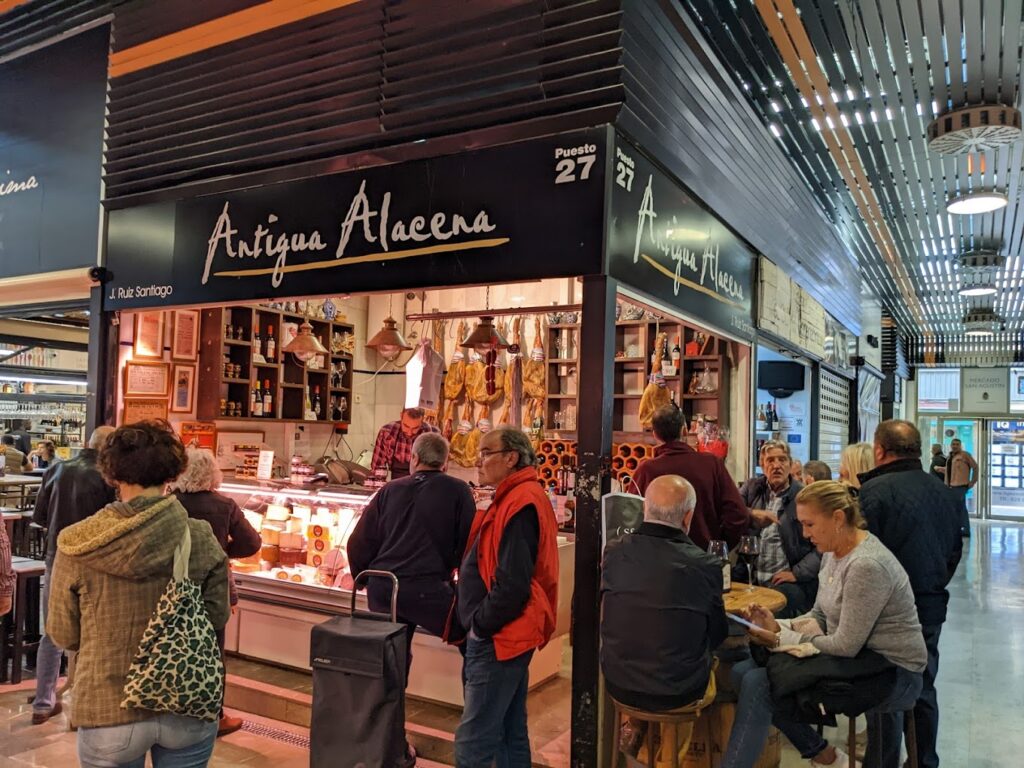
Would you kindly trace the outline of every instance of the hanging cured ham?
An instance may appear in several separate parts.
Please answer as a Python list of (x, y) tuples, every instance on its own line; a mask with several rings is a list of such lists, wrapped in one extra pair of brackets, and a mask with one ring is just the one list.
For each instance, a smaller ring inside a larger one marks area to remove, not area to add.
[(454, 420), (459, 400), (464, 392), (466, 371), (465, 352), (460, 345), (461, 340), (465, 337), (466, 327), (465, 322), (460, 322), (458, 328), (455, 347), (444, 382), (444, 395), (446, 404), (442, 432), (448, 441), (452, 440), (454, 429)]
[(508, 362), (504, 385), (505, 397), (504, 407), (499, 424), (512, 426), (522, 428), (523, 382), (523, 372), (521, 352), (521, 318), (516, 318), (514, 325), (513, 342), (509, 349)]
[(463, 408), (457, 431), (451, 439), (450, 444), (450, 456), (459, 466), (470, 467), (475, 465), (479, 449), (479, 438), (476, 442), (476, 447), (471, 459), (468, 450), (470, 433), (474, 431), (474, 406), (472, 400), (467, 398)]
[(533, 347), (528, 359), (523, 361), (523, 387), (524, 395), (527, 399), (525, 422), (529, 426), (536, 417), (541, 414), (546, 393), (546, 376), (545, 349), (543, 344), (540, 316), (535, 316), (534, 321), (534, 335)]
[(662, 372), (662, 359), (667, 337), (667, 333), (659, 333), (655, 342), (655, 350), (650, 377), (642, 396), (639, 409), (639, 418), (642, 426), (645, 430), (651, 428), (654, 414), (658, 408), (671, 404), (671, 397)]

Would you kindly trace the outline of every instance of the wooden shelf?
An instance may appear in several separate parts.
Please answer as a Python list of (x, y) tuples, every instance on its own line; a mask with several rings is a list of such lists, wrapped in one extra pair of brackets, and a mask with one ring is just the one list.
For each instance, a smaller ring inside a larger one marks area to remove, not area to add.
[(350, 390), (352, 389), (343, 387), (341, 388), (331, 387), (330, 390), (331, 392), (335, 392), (348, 393), (352, 391)]
[(616, 327), (637, 327), (644, 326), (657, 321), (641, 319), (642, 320), (624, 320), (616, 321)]
[(280, 384), (281, 387), (293, 389), (303, 389), (303, 385), (298, 383), (282, 382)]
[(615, 363), (643, 363), (648, 359), (645, 357), (617, 357), (613, 359)]
[(578, 358), (572, 357), (574, 358), (555, 358), (549, 359), (546, 361), (550, 364), (572, 364), (578, 362)]
[(546, 327), (551, 330), (564, 329), (578, 329), (581, 325), (578, 323), (561, 323), (557, 324), (550, 324)]
[(222, 342), (228, 345), (252, 347), (252, 341), (223, 338)]
[(717, 391), (713, 393), (695, 394), (683, 394), (681, 399), (688, 400), (718, 400), (720, 395)]
[(569, 399), (573, 400), (577, 399), (578, 395), (576, 394), (558, 394), (550, 393), (546, 395), (546, 399)]
[(613, 399), (618, 399), (627, 400), (636, 399), (638, 400), (643, 398), (642, 392), (641, 394), (632, 395), (630, 394), (615, 394)]
[(348, 353), (332, 353), (331, 355), (332, 359), (352, 359), (352, 355)]
[(253, 362), (252, 365), (257, 368), (274, 368), (276, 369), (281, 367), (281, 363), (265, 363)]
[(249, 385), (252, 383), (250, 380), (241, 378), (233, 378), (223, 377), (222, 381), (229, 384), (242, 384)]
[(719, 361), (722, 357), (719, 355), (703, 355), (691, 356), (683, 355), (681, 359), (685, 362), (696, 361)]

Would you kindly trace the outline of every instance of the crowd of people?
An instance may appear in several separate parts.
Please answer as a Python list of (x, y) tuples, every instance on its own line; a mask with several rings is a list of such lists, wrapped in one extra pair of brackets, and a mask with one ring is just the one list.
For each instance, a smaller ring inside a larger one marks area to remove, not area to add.
[[(707, 530), (733, 544), (738, 535), (755, 533), (759, 539), (756, 569), (743, 577), (782, 594), (786, 607), (773, 613), (757, 605), (739, 614), (749, 624), (750, 657), (733, 665), (730, 678), (737, 695), (735, 718), (722, 762), (723, 768), (749, 768), (758, 762), (773, 723), (814, 766), (846, 766), (849, 757), (814, 728), (826, 713), (866, 714), (868, 741), (864, 764), (872, 768), (899, 767), (905, 711), (913, 712), (919, 766), (937, 767), (938, 710), (935, 683), (938, 670), (938, 643), (949, 597), (947, 588), (962, 554), (963, 496), (956, 490), (973, 479), (966, 458), (954, 482), (922, 468), (921, 437), (912, 423), (895, 420), (880, 423), (872, 443), (851, 444), (842, 453), (837, 481), (828, 466), (813, 460), (796, 469), (786, 443), (770, 439), (760, 447), (761, 474), (741, 486), (742, 507), (718, 499), (732, 497), (735, 488), (708, 484), (723, 468), (698, 466), (708, 458), (678, 448), (672, 405), (655, 415), (655, 434), (667, 447), (656, 456), (675, 455), (673, 463), (649, 461), (634, 490), (644, 492), (644, 521), (639, 529), (606, 547), (602, 581), (601, 663), (610, 694), (624, 706), (655, 712), (669, 711), (700, 699), (711, 682), (714, 655), (724, 636), (721, 561), (705, 554)], [(700, 487), (711, 502), (701, 505)]]
[[(941, 466), (921, 467), (921, 437), (910, 422), (883, 421), (870, 444), (851, 445), (843, 451), (837, 476), (820, 460), (796, 466), (785, 441), (767, 440), (759, 450), (760, 473), (737, 488), (719, 458), (693, 450), (682, 437), (683, 415), (671, 404), (655, 413), (652, 431), (660, 444), (627, 489), (644, 497), (644, 524), (606, 547), (601, 576), (601, 665), (610, 695), (626, 707), (661, 713), (714, 697), (716, 653), (731, 629), (723, 599), (722, 561), (707, 551), (712, 542), (758, 538), (756, 565), (735, 575), (779, 594), (785, 607), (773, 613), (756, 605), (741, 614), (749, 624), (750, 658), (734, 663), (729, 677), (739, 699), (722, 766), (740, 768), (756, 765), (773, 723), (813, 765), (846, 765), (847, 756), (812, 727), (819, 719), (811, 703), (867, 715), (867, 767), (894, 768), (899, 764), (904, 711), (913, 711), (921, 767), (938, 766), (936, 685), (939, 637), (946, 618), (947, 587), (962, 554), (963, 488), (977, 481), (976, 464), (957, 447)], [(154, 765), (205, 765), (218, 734), (230, 733), (242, 724), (222, 713), (224, 626), (237, 599), (226, 560), (257, 553), (261, 539), (232, 500), (216, 492), (221, 475), (210, 452), (184, 445), (165, 422), (144, 422), (117, 428), (99, 427), (76, 459), (52, 462), (43, 477), (33, 520), (47, 530), (43, 607), (47, 632), (40, 642), (32, 722), (42, 724), (62, 710), (56, 689), (63, 651), (77, 651), (74, 716), (82, 766), (142, 765), (148, 752)], [(470, 485), (447, 474), (449, 443), (440, 433), (402, 422), (397, 429), (409, 450), (387, 467), (395, 476), (372, 498), (347, 543), (352, 569), (394, 572), (400, 583), (397, 618), (407, 626), (408, 664), (417, 627), (461, 647), (465, 708), (453, 744), (458, 767), (529, 766), (531, 757), (526, 707), (530, 660), (555, 632), (558, 585), (557, 526), (551, 504), (538, 479), (535, 450), (524, 431), (502, 426), (482, 436), (477, 481), (494, 489), (492, 502), (478, 511)], [(202, 683), (208, 713), (167, 700), (152, 708), (123, 705), (128, 684), (150, 685), (137, 659), (153, 619), (174, 607), (165, 595), (177, 581), (192, 585), (199, 608), (187, 620), (200, 639), (191, 647), (218, 671)], [(9, 542), (0, 538), (0, 609), (9, 611), (12, 587)], [(383, 611), (390, 605), (390, 581), (370, 578), (367, 593), (370, 609)], [(405, 765), (415, 765), (415, 751), (407, 744)]]

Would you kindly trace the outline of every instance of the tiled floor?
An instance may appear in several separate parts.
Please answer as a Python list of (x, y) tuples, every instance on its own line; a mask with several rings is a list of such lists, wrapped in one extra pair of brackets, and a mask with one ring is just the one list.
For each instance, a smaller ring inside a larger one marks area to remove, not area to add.
[[(1024, 703), (1024, 525), (996, 522), (975, 524), (975, 534), (951, 588), (950, 616), (942, 635), (939, 689), (941, 712), (940, 749), (943, 765), (949, 768), (1007, 768), (1024, 764), (1024, 728), (1020, 727)], [(30, 706), (25, 702), (30, 682), (17, 691), (0, 685), (0, 768), (35, 766), (75, 766), (75, 736), (67, 732), (64, 716), (42, 726), (30, 725)], [(299, 768), (308, 765), (307, 750), (244, 730), (218, 742), (211, 765), (217, 768), (232, 766)], [(538, 690), (531, 698), (531, 724), (535, 731), (537, 752), (543, 751), (548, 765), (567, 765), (568, 735), (557, 733), (558, 723), (542, 722), (541, 711), (568, 706), (568, 681), (558, 680)], [(410, 703), (420, 717), (447, 724), (444, 711)], [(806, 765), (788, 745), (784, 749), (782, 768), (793, 768)], [(281, 729), (303, 734), (302, 729), (270, 723)]]

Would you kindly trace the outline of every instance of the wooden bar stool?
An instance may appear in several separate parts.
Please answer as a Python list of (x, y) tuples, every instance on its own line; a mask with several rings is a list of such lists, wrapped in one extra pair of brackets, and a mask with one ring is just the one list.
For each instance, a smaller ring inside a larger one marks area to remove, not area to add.
[[(679, 753), (686, 744), (679, 744), (679, 727), (688, 724), (692, 727), (704, 711), (714, 703), (717, 692), (714, 676), (719, 663), (717, 657), (713, 663), (709, 680), (704, 696), (699, 700), (680, 708), (662, 712), (649, 712), (629, 707), (611, 697), (615, 708), (614, 727), (614, 737), (608, 765), (612, 768), (617, 766), (621, 748), (621, 731), (624, 717), (647, 723), (647, 768), (656, 768), (657, 756), (654, 747), (654, 733), (656, 727), (669, 726), (662, 730), (662, 739), (670, 732), (671, 768), (680, 768)], [(662, 740), (661, 751), (667, 747)]]

